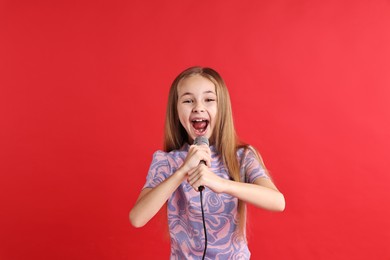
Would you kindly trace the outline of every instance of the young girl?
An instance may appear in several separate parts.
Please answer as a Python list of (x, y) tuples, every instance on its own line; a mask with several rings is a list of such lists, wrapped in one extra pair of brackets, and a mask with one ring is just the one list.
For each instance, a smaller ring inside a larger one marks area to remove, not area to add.
[[(164, 151), (155, 151), (145, 184), (134, 207), (130, 213), (130, 220), (133, 226), (142, 227), (167, 203), (168, 222), (171, 241), (171, 259), (201, 259), (204, 253), (205, 243), (205, 235), (203, 229), (199, 187), (203, 185), (203, 201), (207, 240), (206, 259), (249, 259), (250, 255), (245, 236), (246, 202), (268, 210), (283, 211), (285, 206), (285, 199), (270, 179), (259, 155), (253, 147), (239, 143), (234, 128), (229, 94), (224, 81), (216, 71), (210, 68), (192, 67), (182, 72), (173, 82), (169, 95), (165, 126)], [(198, 136), (209, 139), (210, 145), (192, 145)]]

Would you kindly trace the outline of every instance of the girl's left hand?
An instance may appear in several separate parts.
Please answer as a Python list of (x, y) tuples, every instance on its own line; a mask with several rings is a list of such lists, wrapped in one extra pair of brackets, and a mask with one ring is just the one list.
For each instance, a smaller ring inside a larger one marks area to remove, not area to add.
[(201, 186), (205, 186), (217, 193), (220, 193), (224, 191), (224, 185), (226, 185), (226, 180), (218, 176), (211, 171), (207, 166), (203, 164), (199, 164), (199, 165), (190, 171), (188, 173), (188, 182), (197, 192), (200, 185)]

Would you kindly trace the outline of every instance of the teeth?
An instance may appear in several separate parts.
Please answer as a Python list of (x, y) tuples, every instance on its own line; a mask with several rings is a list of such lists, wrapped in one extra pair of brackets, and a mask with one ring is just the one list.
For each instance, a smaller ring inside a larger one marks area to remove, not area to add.
[(208, 120), (200, 119), (196, 119), (191, 121), (197, 122), (201, 122), (206, 121)]

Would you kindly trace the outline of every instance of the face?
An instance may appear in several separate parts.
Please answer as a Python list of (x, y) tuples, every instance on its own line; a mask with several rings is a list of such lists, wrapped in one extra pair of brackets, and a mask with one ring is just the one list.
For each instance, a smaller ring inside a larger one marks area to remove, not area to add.
[(184, 79), (178, 84), (178, 102), (177, 107), (179, 119), (182, 125), (186, 131), (189, 137), (190, 145), (197, 136), (203, 136), (210, 139), (215, 125), (217, 110), (217, 97), (214, 83), (207, 79), (199, 75), (195, 75)]

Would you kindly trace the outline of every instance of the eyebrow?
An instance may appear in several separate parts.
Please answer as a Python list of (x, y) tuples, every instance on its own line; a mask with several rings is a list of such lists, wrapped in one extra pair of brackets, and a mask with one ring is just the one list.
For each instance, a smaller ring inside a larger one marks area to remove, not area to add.
[[(186, 92), (182, 94), (179, 98), (180, 98), (186, 95), (192, 95), (194, 94), (190, 92)], [(210, 90), (208, 91), (206, 91), (201, 94), (209, 94), (210, 93), (216, 95), (216, 93)]]

